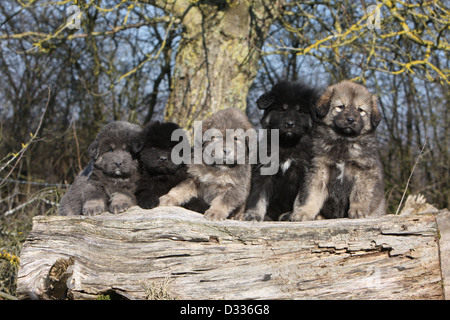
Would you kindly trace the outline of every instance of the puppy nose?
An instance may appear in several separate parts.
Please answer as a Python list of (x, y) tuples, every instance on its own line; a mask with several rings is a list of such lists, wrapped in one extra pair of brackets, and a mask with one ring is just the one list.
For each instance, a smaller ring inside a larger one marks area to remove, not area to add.
[(286, 122), (286, 127), (290, 128), (288, 127), (294, 127), (295, 124), (294, 121), (290, 120)]
[(223, 149), (223, 152), (225, 155), (230, 153), (232, 151), (230, 149), (226, 148), (227, 149)]
[(116, 161), (114, 162), (117, 167), (123, 166), (122, 165), (123, 163), (118, 161)]
[(164, 162), (168, 160), (169, 159), (165, 156), (161, 156), (160, 159), (160, 161)]
[(347, 121), (349, 124), (353, 124), (355, 121), (356, 120), (352, 117), (347, 117)]

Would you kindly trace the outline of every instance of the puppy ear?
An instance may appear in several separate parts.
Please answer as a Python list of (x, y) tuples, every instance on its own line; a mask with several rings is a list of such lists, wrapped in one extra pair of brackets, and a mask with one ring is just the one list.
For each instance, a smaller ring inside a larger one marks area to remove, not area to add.
[(136, 154), (137, 153), (139, 153), (142, 149), (144, 145), (144, 138), (142, 134), (140, 134), (140, 135), (136, 137), (131, 139), (130, 148), (131, 146), (131, 151)]
[(96, 138), (96, 140), (94, 140), (88, 148), (87, 152), (91, 159), (97, 160), (97, 159), (99, 155), (99, 147), (100, 149), (99, 143)]
[(331, 99), (333, 95), (334, 91), (334, 86), (329, 86), (331, 87), (328, 87), (324, 94), (317, 100), (316, 105), (316, 114), (319, 118), (323, 118), (328, 112), (330, 107)]
[(377, 103), (377, 97), (374, 95), (373, 94), (371, 98), (372, 100), (372, 110), (370, 118), (371, 124), (373, 129), (377, 128), (377, 127), (381, 121), (382, 116), (381, 113), (378, 108)]
[(213, 122), (210, 117), (208, 118), (202, 122), (202, 135), (209, 129), (211, 129), (211, 127), (213, 123)]
[(143, 149), (145, 137), (147, 137), (148, 133), (149, 133), (148, 128), (149, 130), (152, 126), (150, 124), (143, 129), (139, 126), (137, 126), (137, 125), (124, 134), (126, 134), (126, 138), (127, 144), (130, 149), (131, 153), (136, 154), (140, 152)]
[(270, 92), (268, 92), (259, 97), (256, 102), (258, 108), (263, 110), (269, 108), (273, 103), (276, 99), (274, 95)]

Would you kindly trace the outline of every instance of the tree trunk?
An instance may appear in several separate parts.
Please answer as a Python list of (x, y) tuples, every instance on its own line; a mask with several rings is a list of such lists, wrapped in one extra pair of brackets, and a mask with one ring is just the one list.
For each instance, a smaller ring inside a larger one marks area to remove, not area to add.
[(208, 221), (200, 214), (177, 207), (157, 208), (147, 211), (134, 206), (125, 213), (117, 215), (107, 214), (91, 217), (38, 216), (34, 218), (32, 230), (21, 251), (17, 293), (20, 299), (95, 299), (101, 295), (132, 299), (444, 299), (446, 290), (449, 298), (450, 212), (442, 211), (437, 215), (428, 214), (408, 216), (390, 215), (378, 218), (321, 220), (308, 222), (249, 222), (229, 220), (218, 222)]
[(166, 109), (166, 120), (173, 121), (187, 128), (192, 127), (194, 120), (201, 120), (216, 111), (230, 107), (235, 107), (245, 111), (248, 91), (257, 73), (257, 68), (262, 44), (271, 25), (278, 15), (282, 0), (272, 1), (261, 0), (203, 1), (191, 2), (183, 0), (177, 1), (171, 8), (160, 6), (165, 10), (175, 14), (179, 17), (184, 28), (177, 53), (171, 86), (171, 91)]

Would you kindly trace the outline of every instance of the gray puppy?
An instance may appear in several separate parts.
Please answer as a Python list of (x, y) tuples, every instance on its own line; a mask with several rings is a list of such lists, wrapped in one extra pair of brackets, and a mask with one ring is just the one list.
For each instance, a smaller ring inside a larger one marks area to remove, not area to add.
[(130, 207), (136, 204), (135, 191), (140, 177), (139, 166), (137, 156), (143, 145), (142, 129), (137, 125), (122, 121), (115, 121), (105, 126), (99, 133), (88, 149), (88, 153), (91, 159), (90, 163), (74, 181), (68, 192), (61, 198), (59, 215), (95, 215), (107, 211), (117, 213), (125, 211)]
[(320, 98), (317, 104), (317, 114), (319, 119), (313, 134), (313, 156), (312, 165), (306, 177), (306, 192), (297, 197), (290, 220), (295, 221), (313, 220), (320, 218), (360, 218), (372, 215), (385, 215), (385, 208), (383, 170), (379, 157), (375, 131), (381, 119), (381, 115), (377, 107), (377, 99), (364, 86), (347, 81), (343, 81), (335, 85), (330, 86)]
[[(248, 158), (248, 139), (245, 135), (252, 126), (243, 112), (235, 108), (231, 108), (217, 112), (202, 122), (202, 141), (198, 142), (203, 152), (202, 163), (188, 164), (188, 178), (173, 188), (165, 195), (160, 198), (160, 206), (182, 205), (194, 198), (198, 198), (206, 202), (210, 207), (205, 213), (205, 217), (210, 220), (223, 220), (229, 217), (237, 218), (243, 215), (245, 203), (250, 189), (251, 177), (251, 169)], [(238, 151), (247, 151), (246, 155)]]

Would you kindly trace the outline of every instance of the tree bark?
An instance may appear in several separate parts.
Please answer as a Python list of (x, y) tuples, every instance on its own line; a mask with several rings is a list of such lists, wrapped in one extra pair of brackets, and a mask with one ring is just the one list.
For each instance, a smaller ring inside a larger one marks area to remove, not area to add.
[(17, 293), (20, 299), (95, 299), (101, 295), (132, 299), (443, 299), (449, 287), (450, 225), (450, 212), (442, 211), (437, 215), (428, 214), (408, 216), (390, 215), (376, 218), (323, 220), (307, 222), (249, 222), (230, 220), (215, 222), (207, 220), (200, 214), (177, 207), (156, 208), (148, 211), (135, 207), (120, 215), (105, 214), (89, 217), (38, 216), (34, 218), (32, 230), (21, 251)]
[(279, 14), (283, 0), (272, 1), (264, 0), (250, 0), (188, 1), (182, 0), (174, 1), (169, 5), (164, 1), (149, 1), (182, 20), (183, 30), (176, 57), (174, 70), (171, 83), (171, 90), (166, 109), (166, 120), (175, 122), (186, 128), (192, 127), (194, 120), (201, 120), (216, 111), (230, 107), (235, 107), (245, 111), (248, 91), (257, 73), (260, 50), (270, 27)]

